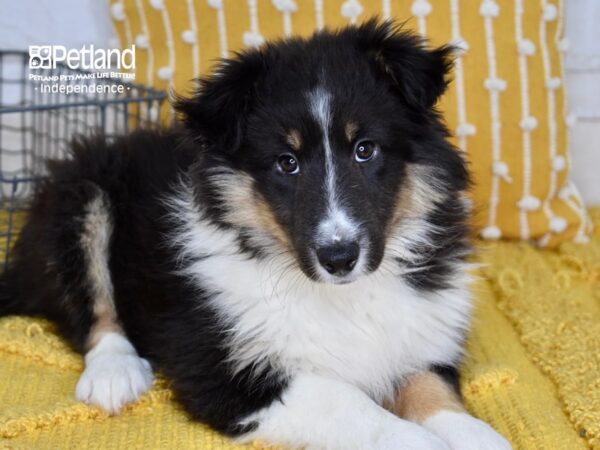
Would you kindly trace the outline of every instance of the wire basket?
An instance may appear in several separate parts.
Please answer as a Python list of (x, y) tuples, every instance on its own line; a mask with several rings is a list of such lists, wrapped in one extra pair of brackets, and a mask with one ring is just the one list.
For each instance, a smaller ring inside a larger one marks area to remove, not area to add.
[[(63, 65), (48, 69), (30, 68), (30, 58), (27, 52), (0, 50), (0, 263), (4, 268), (8, 263), (10, 251), (29, 199), (38, 181), (45, 176), (45, 160), (65, 157), (68, 146), (73, 136), (100, 132), (109, 138), (125, 133), (134, 128), (156, 126), (160, 117), (160, 109), (166, 97), (165, 92), (119, 79), (90, 77), (90, 72), (75, 70)], [(59, 84), (64, 85), (63, 92), (51, 92), (43, 81), (59, 79)]]

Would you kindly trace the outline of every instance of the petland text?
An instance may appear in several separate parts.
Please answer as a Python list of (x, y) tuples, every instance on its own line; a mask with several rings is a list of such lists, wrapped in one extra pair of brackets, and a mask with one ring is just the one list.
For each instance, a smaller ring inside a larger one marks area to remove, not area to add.
[(108, 49), (96, 48), (92, 45), (84, 46), (79, 49), (68, 49), (64, 46), (60, 45), (44, 45), (42, 46), (29, 46), (29, 65), (30, 69), (55, 69), (58, 64), (65, 64), (71, 69), (96, 70), (100, 71), (113, 69), (128, 70), (135, 70), (135, 45), (123, 50), (119, 49)]

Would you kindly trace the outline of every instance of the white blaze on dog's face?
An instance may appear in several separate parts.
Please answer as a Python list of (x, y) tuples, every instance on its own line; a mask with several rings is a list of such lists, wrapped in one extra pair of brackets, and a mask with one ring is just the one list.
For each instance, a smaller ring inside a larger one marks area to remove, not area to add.
[(402, 220), (426, 219), (444, 202), (454, 205), (468, 183), (462, 159), (446, 141), (447, 134), (432, 106), (445, 89), (450, 52), (446, 47), (428, 51), (416, 37), (398, 32), (390, 26), (370, 22), (357, 29), (319, 35), (310, 40), (290, 40), (245, 53), (224, 63), (212, 78), (202, 80), (197, 97), (177, 104), (194, 136), (203, 143), (204, 151), (194, 174), (195, 189), (208, 219), (217, 225), (238, 231), (240, 250), (261, 258), (273, 254), (289, 254), (296, 265), (312, 280), (346, 284), (377, 270), (385, 258), (398, 259), (419, 251), (420, 242), (396, 255), (393, 250), (402, 238)]
[[(332, 115), (331, 106), (331, 95), (324, 87), (317, 87), (306, 95), (313, 119), (318, 123), (322, 138), (321, 149), (323, 153), (325, 170), (322, 197), (319, 202), (322, 206), (322, 211), (318, 218), (314, 233), (314, 243), (311, 249), (312, 257), (312, 267), (321, 279), (330, 279), (334, 282), (350, 281), (365, 271), (369, 239), (367, 233), (361, 233), (360, 218), (353, 218), (344, 198), (344, 187), (339, 181), (339, 177), (336, 173), (336, 163), (330, 136)], [(346, 136), (348, 142), (352, 136)], [(347, 125), (353, 128), (352, 124)], [(365, 158), (363, 162), (369, 160)]]

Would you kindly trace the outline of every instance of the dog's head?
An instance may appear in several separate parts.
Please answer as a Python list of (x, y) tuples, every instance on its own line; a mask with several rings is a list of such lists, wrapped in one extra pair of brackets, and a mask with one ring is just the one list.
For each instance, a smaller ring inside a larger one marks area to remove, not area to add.
[(428, 50), (419, 38), (390, 24), (372, 20), (361, 26), (346, 28), (338, 32), (320, 32), (308, 39), (294, 39), (273, 43), (223, 61), (213, 75), (200, 80), (198, 92), (191, 99), (182, 99), (176, 104), (189, 130), (202, 149), (194, 176), (196, 193), (208, 218), (218, 225), (237, 232), (241, 251), (249, 251), (258, 257), (270, 254), (287, 254), (311, 280), (345, 284), (379, 269), (385, 256), (395, 264), (407, 264), (427, 252), (434, 235), (444, 234), (444, 223), (432, 223), (440, 208), (458, 208), (461, 221), (464, 214), (458, 197), (468, 183), (463, 160), (446, 141), (447, 133), (433, 106), (446, 88), (452, 50), (448, 47)]

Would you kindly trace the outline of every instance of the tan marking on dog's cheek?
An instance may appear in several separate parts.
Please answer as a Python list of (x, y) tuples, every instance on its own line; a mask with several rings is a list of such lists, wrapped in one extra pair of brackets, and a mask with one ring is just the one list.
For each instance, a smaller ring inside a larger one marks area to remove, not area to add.
[(254, 180), (248, 175), (240, 175), (232, 176), (220, 176), (216, 183), (223, 191), (223, 198), (228, 207), (227, 218), (230, 222), (253, 229), (266, 232), (272, 236), (284, 246), (288, 251), (293, 249), (290, 239), (277, 220), (271, 208), (261, 194), (254, 189)]
[(349, 143), (353, 142), (357, 134), (359, 128), (357, 123), (351, 121), (346, 124), (345, 129), (345, 136)]
[(404, 217), (410, 214), (411, 207), (414, 194), (412, 187), (411, 180), (407, 178), (404, 182), (402, 182), (397, 193), (395, 206), (390, 223), (388, 227), (388, 234), (392, 233)]
[(460, 412), (464, 412), (465, 408), (455, 391), (439, 376), (431, 372), (425, 372), (423, 373), (414, 375), (408, 378), (402, 386), (398, 389), (395, 401), (391, 408), (392, 412), (402, 418), (418, 423), (422, 423), (428, 418), (442, 410)]
[(393, 234), (397, 229), (403, 220), (407, 220), (423, 218), (428, 213), (433, 210), (436, 202), (440, 202), (444, 200), (445, 196), (442, 191), (434, 186), (435, 178), (434, 174), (430, 173), (430, 169), (425, 167), (412, 164), (407, 164), (403, 179), (397, 195), (397, 199), (390, 224), (388, 228), (388, 234)]
[(422, 203), (426, 200), (420, 198), (420, 193), (416, 186), (418, 175), (412, 166), (407, 165), (406, 172), (400, 185), (393, 214), (388, 229), (388, 234), (393, 234), (402, 221), (408, 219), (415, 219), (421, 216), (423, 211)]
[(292, 249), (292, 245), (286, 233), (276, 219), (274, 214), (271, 208), (259, 193), (258, 193), (255, 199), (255, 204), (257, 211), (257, 215), (259, 222), (263, 228), (269, 232), (289, 249)]
[(295, 129), (292, 129), (287, 133), (286, 138), (287, 141), (294, 151), (300, 151), (302, 147), (302, 140), (301, 135), (299, 131)]

